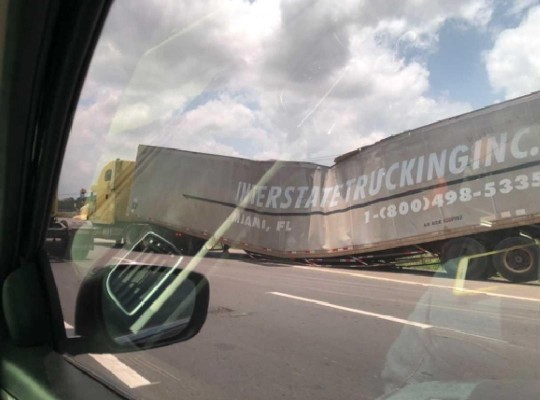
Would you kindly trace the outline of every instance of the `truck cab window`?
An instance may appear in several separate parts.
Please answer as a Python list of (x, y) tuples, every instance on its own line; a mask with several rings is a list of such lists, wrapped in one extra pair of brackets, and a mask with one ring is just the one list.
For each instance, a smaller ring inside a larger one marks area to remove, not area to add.
[(109, 182), (107, 181), (111, 181), (112, 175), (112, 169), (108, 169), (105, 173), (104, 177), (104, 181)]

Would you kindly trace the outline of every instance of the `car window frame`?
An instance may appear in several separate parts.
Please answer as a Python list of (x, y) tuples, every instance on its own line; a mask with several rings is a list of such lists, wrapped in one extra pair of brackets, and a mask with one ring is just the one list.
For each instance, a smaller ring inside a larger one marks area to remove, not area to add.
[[(7, 3), (5, 45), (3, 49), (0, 100), (0, 283), (2, 289), (0, 316), (0, 395), (12, 398), (65, 398), (82, 399), (100, 397), (106, 399), (126, 398), (118, 390), (82, 371), (61, 354), (65, 330), (59, 301), (49, 262), (42, 248), (49, 219), (64, 152), (78, 98), (94, 48), (111, 4), (110, 0), (72, 2), (68, 0), (24, 0)], [(32, 346), (17, 346), (8, 328), (4, 308), (6, 278), (26, 268), (34, 280), (40, 288), (29, 297), (24, 279), (18, 293), (25, 293), (32, 305), (42, 301), (48, 323), (40, 325), (36, 320), (26, 319), (25, 329), (49, 331), (52, 335), (42, 335), (45, 340)]]

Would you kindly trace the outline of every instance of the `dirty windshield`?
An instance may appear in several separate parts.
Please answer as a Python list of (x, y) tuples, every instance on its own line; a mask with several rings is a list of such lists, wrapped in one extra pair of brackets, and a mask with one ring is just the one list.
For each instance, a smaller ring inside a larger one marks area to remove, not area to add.
[[(535, 0), (409, 1), (138, 1), (116, 0), (112, 6), (91, 61), (72, 126), (46, 244), (60, 297), (68, 336), (80, 335), (77, 296), (82, 282), (107, 268), (111, 310), (132, 317), (171, 276), (197, 272), (208, 279), (211, 295), (205, 324), (191, 340), (122, 354), (82, 354), (73, 361), (110, 386), (141, 399), (197, 398), (202, 399), (430, 399), (537, 398), (540, 394), (540, 273), (540, 6)], [(192, 282), (167, 301), (170, 316), (138, 330), (119, 331), (115, 343), (140, 343), (155, 334), (184, 328), (194, 319), (193, 295), (201, 286)]]

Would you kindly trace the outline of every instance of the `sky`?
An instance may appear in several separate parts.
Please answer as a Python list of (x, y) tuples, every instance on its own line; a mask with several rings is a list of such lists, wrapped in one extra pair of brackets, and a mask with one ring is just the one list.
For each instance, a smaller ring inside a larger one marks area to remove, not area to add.
[(59, 186), (59, 197), (76, 196), (82, 187), (89, 189), (104, 165), (115, 158), (135, 160), (138, 144), (145, 144), (256, 159), (302, 160), (328, 165), (339, 155), (407, 130), (535, 91), (540, 89), (540, 5), (538, 0), (495, 1), (489, 0), (393, 0), (376, 2), (365, 0), (316, 1), (210, 0), (188, 1), (174, 0), (115, 0), (95, 51), (76, 111)]

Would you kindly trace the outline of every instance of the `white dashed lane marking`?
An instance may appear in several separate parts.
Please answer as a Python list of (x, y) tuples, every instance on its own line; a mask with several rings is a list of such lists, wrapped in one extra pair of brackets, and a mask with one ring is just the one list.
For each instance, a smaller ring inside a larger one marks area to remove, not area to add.
[(453, 290), (465, 294), (476, 294), (509, 299), (536, 302), (540, 302), (540, 297), (530, 297), (518, 296), (475, 289), (459, 288), (449, 285), (444, 285), (411, 281), (367, 275), (366, 274), (351, 272), (340, 270), (333, 270), (328, 268), (324, 268), (303, 266), (293, 266), (293, 268), (337, 274), (346, 275), (358, 278), (404, 284)]
[(152, 384), (152, 383), (142, 376), (133, 369), (122, 362), (115, 356), (111, 354), (88, 354), (92, 358), (105, 368), (110, 371), (113, 375), (127, 386), (132, 389)]
[(380, 314), (363, 310), (341, 306), (334, 304), (322, 301), (292, 295), (279, 292), (268, 292), (271, 294), (295, 300), (311, 303), (322, 306), (339, 310), (363, 315), (398, 323), (414, 326), (418, 328), (425, 329), (434, 327), (431, 325), (398, 318), (388, 315)]
[(389, 315), (381, 314), (359, 309), (342, 306), (319, 300), (302, 297), (279, 292), (267, 292), (270, 294), (281, 297), (304, 302), (342, 311), (349, 312), (379, 319), (404, 325), (406, 325), (425, 330), (436, 330), (455, 333), (459, 335), (463, 335), (506, 344), (506, 341), (495, 338), (479, 335), (448, 327), (438, 326), (433, 325), (409, 320), (396, 317)]
[[(152, 384), (152, 383), (142, 376), (132, 368), (122, 362), (115, 356), (111, 354), (89, 354), (89, 356), (114, 375), (119, 380), (127, 386), (132, 389)], [(64, 323), (65, 328), (71, 330), (75, 328), (65, 321)]]

